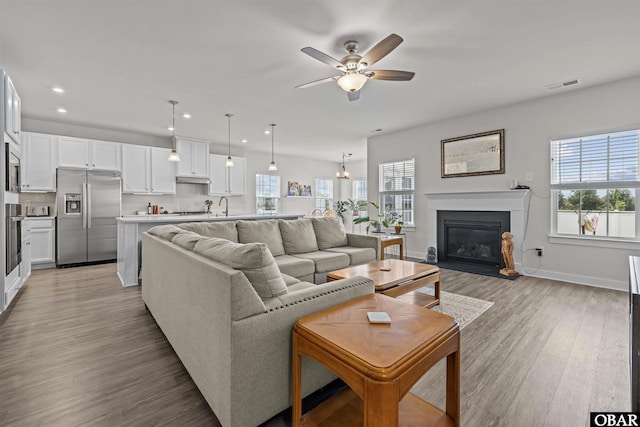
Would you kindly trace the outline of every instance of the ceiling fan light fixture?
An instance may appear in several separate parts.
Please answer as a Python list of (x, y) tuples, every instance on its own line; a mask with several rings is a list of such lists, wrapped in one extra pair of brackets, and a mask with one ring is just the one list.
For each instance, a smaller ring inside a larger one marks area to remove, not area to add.
[(350, 72), (340, 77), (337, 81), (338, 85), (346, 92), (355, 92), (360, 90), (364, 85), (368, 79), (366, 75), (358, 72)]

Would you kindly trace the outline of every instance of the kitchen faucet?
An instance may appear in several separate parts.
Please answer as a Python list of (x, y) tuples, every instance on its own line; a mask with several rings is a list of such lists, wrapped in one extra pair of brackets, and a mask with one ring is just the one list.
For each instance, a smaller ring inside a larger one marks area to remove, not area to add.
[(223, 212), (226, 218), (227, 216), (228, 218), (228, 200), (226, 196), (222, 196), (220, 199), (218, 206), (221, 206), (223, 199), (225, 202), (225, 209)]

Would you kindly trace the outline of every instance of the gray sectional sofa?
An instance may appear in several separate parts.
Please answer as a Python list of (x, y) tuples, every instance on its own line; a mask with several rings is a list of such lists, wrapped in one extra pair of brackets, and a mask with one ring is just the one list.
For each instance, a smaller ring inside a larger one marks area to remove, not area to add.
[[(244, 427), (259, 425), (291, 405), (291, 330), (297, 319), (346, 301), (375, 292), (373, 282), (361, 276), (318, 285), (310, 283), (311, 279), (331, 270), (378, 259), (378, 238), (346, 234), (340, 221), (334, 218), (296, 220), (231, 221), (157, 226), (142, 235), (142, 299), (223, 426)], [(303, 359), (303, 395), (307, 395), (332, 381), (336, 377), (319, 364), (309, 359)]]

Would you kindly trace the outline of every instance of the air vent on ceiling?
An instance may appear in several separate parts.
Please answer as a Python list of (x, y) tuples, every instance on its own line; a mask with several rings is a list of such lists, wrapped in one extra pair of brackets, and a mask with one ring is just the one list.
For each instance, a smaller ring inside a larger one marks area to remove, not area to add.
[(553, 90), (578, 84), (579, 84), (581, 83), (581, 79), (577, 78), (579, 79), (574, 79), (562, 82), (550, 84), (544, 86), (549, 90)]

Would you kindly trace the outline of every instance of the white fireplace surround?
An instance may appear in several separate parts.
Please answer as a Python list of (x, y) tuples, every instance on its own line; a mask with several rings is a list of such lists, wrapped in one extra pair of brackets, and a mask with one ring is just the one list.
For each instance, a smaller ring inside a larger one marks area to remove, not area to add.
[(522, 256), (520, 250), (525, 231), (526, 210), (528, 205), (529, 190), (507, 190), (468, 192), (445, 193), (425, 193), (427, 200), (427, 245), (437, 247), (437, 211), (510, 211), (510, 228), (513, 235), (513, 242), (516, 249), (513, 253), (516, 270), (522, 271), (521, 266)]

